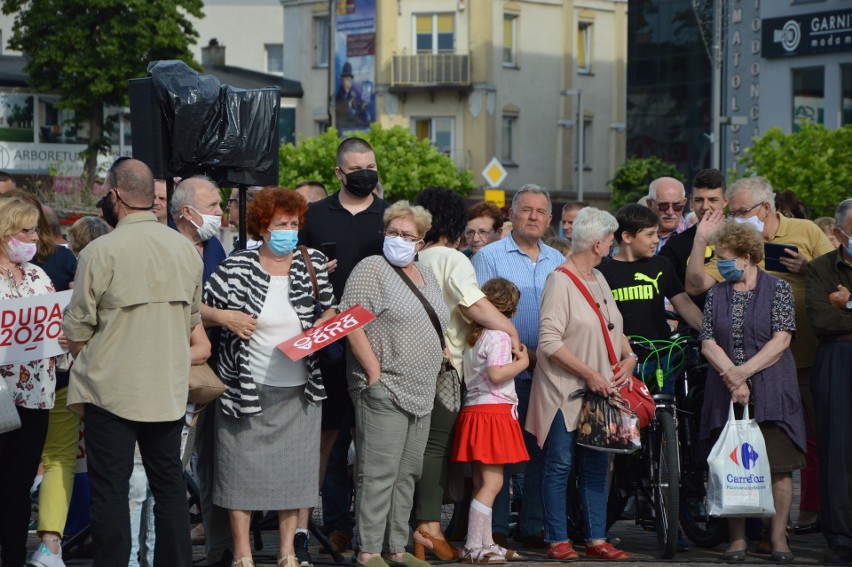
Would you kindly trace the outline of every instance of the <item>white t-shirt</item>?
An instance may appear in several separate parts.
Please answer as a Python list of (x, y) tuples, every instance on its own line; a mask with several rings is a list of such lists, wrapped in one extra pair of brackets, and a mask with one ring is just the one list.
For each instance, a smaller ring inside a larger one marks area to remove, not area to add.
[(289, 300), (289, 276), (272, 276), (264, 305), (258, 318), (256, 327), (248, 346), (250, 367), (255, 383), (278, 387), (292, 387), (306, 384), (308, 377), (308, 371), (304, 360), (294, 362), (278, 349), (277, 345), (301, 333), (302, 329), (300, 321)]
[(473, 347), (465, 349), (464, 356), (464, 372), (466, 389), (465, 406), (482, 404), (511, 404), (516, 405), (518, 401), (513, 378), (500, 384), (495, 384), (490, 381), (487, 374), (487, 368), (494, 366), (501, 366), (512, 363), (511, 340), (508, 334), (502, 331), (485, 329)]

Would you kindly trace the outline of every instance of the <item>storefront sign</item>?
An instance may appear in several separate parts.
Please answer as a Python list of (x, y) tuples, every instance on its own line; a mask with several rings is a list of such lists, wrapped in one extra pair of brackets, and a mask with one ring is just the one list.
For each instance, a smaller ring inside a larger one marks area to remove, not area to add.
[(852, 51), (852, 8), (847, 9), (776, 18), (764, 19), (762, 24), (763, 56), (767, 58), (778, 58), (835, 52)]

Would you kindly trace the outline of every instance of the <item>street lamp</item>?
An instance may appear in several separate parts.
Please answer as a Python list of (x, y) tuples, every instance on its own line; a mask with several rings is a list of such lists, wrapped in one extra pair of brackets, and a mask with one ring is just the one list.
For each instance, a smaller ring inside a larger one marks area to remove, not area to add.
[[(584, 153), (584, 143), (585, 133), (584, 122), (582, 112), (582, 101), (583, 97), (581, 89), (565, 89), (560, 91), (561, 96), (577, 96), (574, 125), (576, 125), (576, 154), (577, 158), (576, 167), (576, 188), (578, 201), (583, 201), (584, 192), (583, 183)], [(567, 121), (560, 121), (560, 125), (566, 125)]]

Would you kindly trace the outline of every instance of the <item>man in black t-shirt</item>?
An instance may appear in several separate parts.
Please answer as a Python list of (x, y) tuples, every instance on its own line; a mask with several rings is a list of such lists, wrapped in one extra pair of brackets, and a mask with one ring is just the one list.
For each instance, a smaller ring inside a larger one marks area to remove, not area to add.
[[(725, 187), (724, 177), (720, 171), (715, 169), (703, 169), (697, 173), (692, 183), (691, 206), (700, 222), (706, 212), (721, 210), (727, 206), (727, 202), (724, 197)], [(697, 224), (679, 234), (673, 235), (659, 251), (659, 255), (669, 259), (673, 265), (680, 281), (681, 285), (685, 285), (686, 266), (689, 261), (697, 228)], [(697, 306), (703, 310), (706, 292), (695, 296), (691, 296)], [(708, 262), (713, 256), (713, 248), (708, 246), (705, 251), (703, 262)]]
[[(299, 243), (327, 254), (329, 277), (337, 302), (342, 295), (347, 280), (355, 265), (368, 256), (382, 254), (384, 225), (383, 216), (388, 204), (372, 193), (378, 184), (377, 160), (370, 144), (361, 138), (347, 138), (338, 146), (335, 173), (340, 183), (340, 191), (309, 205), (304, 225), (299, 232)], [(349, 548), (352, 530), (352, 519), (349, 513), (351, 489), (348, 485), (346, 466), (349, 443), (343, 438), (341, 443), (335, 443), (342, 430), (348, 431), (354, 424), (354, 411), (348, 391), (345, 359), (335, 362), (321, 363), (323, 381), (328, 398), (323, 401), (321, 441), (321, 469), (320, 484), (323, 494), (324, 526), (332, 532), (329, 537), (331, 544), (340, 551)], [(300, 514), (295, 544), (297, 558), (303, 566), (311, 562), (307, 550), (307, 515), (304, 510)], [(329, 482), (323, 483), (327, 465)], [(331, 506), (335, 508), (333, 520), (329, 518)], [(333, 447), (336, 453), (335, 458), (329, 459)]]
[[(667, 297), (677, 311), (689, 325), (697, 330), (701, 325), (702, 314), (685, 292), (671, 263), (666, 259), (654, 254), (659, 238), (657, 234), (658, 218), (654, 211), (641, 205), (635, 204), (623, 207), (615, 214), (619, 224), (615, 237), (620, 249), (609, 261), (598, 267), (612, 290), (614, 298), (624, 320), (624, 334), (630, 336), (637, 336), (643, 339), (638, 345), (640, 351), (649, 351), (648, 344), (644, 350), (642, 342), (664, 340), (670, 338), (671, 332), (666, 316), (664, 301)], [(659, 359), (655, 356), (647, 360), (640, 359), (636, 375), (651, 373), (659, 366), (664, 372), (668, 370), (668, 361), (661, 355)]]

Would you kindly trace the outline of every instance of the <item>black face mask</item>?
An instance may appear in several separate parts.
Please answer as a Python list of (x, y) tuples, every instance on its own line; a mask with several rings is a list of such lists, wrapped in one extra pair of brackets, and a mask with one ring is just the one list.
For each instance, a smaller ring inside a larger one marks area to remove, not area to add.
[(379, 180), (377, 171), (369, 169), (364, 169), (351, 172), (345, 175), (346, 180), (345, 184), (345, 188), (356, 197), (366, 197), (374, 190), (377, 185)]
[(112, 195), (112, 192), (111, 192), (101, 200), (100, 207), (104, 221), (114, 229), (118, 223), (118, 218), (115, 209), (115, 204), (116, 202)]

